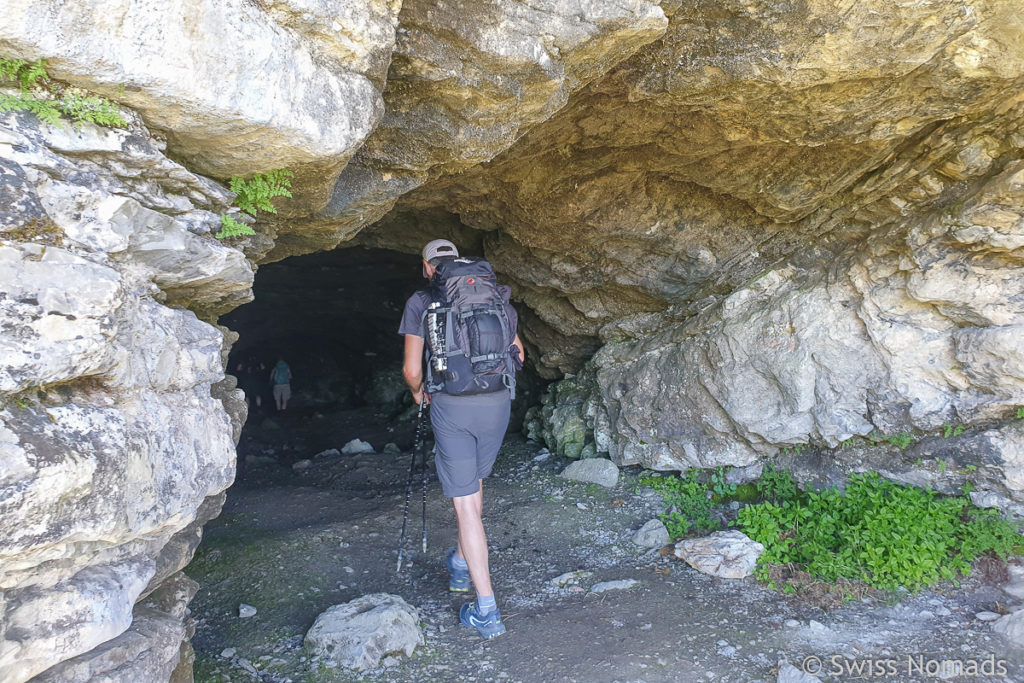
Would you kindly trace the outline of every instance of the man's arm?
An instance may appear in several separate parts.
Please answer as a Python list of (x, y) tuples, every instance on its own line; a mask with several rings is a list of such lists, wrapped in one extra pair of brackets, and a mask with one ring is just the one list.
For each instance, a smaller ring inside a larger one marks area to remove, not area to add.
[(405, 334), (403, 376), (417, 405), (424, 399), (429, 404), (429, 395), (424, 395), (423, 374), (422, 362), (424, 339), (419, 336), (411, 334)]
[(520, 362), (525, 362), (525, 352), (523, 344), (517, 333), (514, 340), (514, 345), (517, 347), (519, 356)]

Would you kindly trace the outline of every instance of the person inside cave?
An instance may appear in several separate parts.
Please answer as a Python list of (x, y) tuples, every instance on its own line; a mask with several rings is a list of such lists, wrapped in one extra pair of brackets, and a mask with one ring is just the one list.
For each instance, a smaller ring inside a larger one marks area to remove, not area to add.
[(279, 358), (276, 363), (270, 374), (270, 382), (273, 387), (273, 396), (275, 401), (277, 412), (284, 412), (287, 408), (287, 404), (291, 396), (291, 386), (292, 374), (289, 365), (283, 358)]

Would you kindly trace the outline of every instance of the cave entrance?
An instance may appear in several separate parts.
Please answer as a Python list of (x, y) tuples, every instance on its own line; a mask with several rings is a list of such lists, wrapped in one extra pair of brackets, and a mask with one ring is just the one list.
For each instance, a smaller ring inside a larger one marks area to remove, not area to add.
[[(238, 446), (238, 480), (248, 486), (279, 479), (302, 469), (302, 461), (344, 446), (356, 438), (369, 444), (377, 451), (409, 451), (413, 445), (416, 409), (401, 374), (403, 342), (397, 331), (405, 302), (414, 291), (424, 287), (419, 256), (388, 249), (357, 246), (293, 257), (259, 267), (254, 286), (254, 301), (223, 316), (219, 322), (240, 335), (229, 356), (228, 373), (235, 375), (249, 402), (249, 412)], [(520, 388), (508, 433), (518, 431), (526, 408), (539, 395), (539, 384), (532, 372), (520, 373)], [(278, 359), (286, 361), (292, 373), (291, 396), (284, 411), (277, 411), (271, 387), (271, 374)]]
[[(423, 285), (418, 256), (382, 249), (351, 247), (285, 259), (259, 268), (254, 285), (254, 301), (222, 317), (220, 322), (240, 335), (229, 356), (228, 371), (236, 376), (250, 406), (238, 448), (240, 480), (246, 478), (253, 463), (276, 464), (288, 468), (325, 450), (340, 448), (357, 437), (379, 451), (390, 442), (405, 450), (412, 445), (408, 422), (397, 418), (415, 409), (401, 376), (402, 340), (396, 332), (406, 298)], [(277, 410), (271, 387), (271, 375), (278, 360), (285, 360), (292, 374), (291, 396), (284, 411)]]

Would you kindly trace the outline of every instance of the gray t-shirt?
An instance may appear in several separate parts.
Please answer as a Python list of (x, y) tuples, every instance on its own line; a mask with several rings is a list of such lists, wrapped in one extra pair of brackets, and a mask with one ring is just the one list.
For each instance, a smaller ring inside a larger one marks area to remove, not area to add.
[[(423, 327), (423, 314), (432, 300), (427, 290), (419, 290), (412, 295), (406, 303), (398, 333), (402, 335), (410, 334), (423, 338), (425, 331)], [(439, 401), (443, 403), (457, 403), (463, 401), (474, 401), (478, 403), (500, 402), (509, 400), (510, 394), (506, 391), (498, 391), (494, 393), (465, 396), (451, 396), (442, 392), (431, 395), (432, 403)], [(505, 310), (513, 330), (517, 330), (518, 316), (511, 304), (505, 303)], [(506, 301), (511, 291), (508, 286), (498, 286), (499, 292)]]

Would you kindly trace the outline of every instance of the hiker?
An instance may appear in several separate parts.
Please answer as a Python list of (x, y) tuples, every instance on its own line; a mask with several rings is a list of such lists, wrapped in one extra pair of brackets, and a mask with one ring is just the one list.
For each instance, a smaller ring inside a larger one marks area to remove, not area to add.
[(280, 357), (270, 374), (270, 382), (273, 387), (273, 396), (276, 404), (276, 408), (278, 412), (286, 410), (288, 401), (291, 395), (290, 383), (292, 378), (292, 374), (289, 365)]
[[(490, 581), (487, 542), (482, 522), (482, 480), (490, 474), (508, 425), (516, 371), (524, 360), (523, 346), (517, 334), (517, 314), (509, 303), (510, 288), (496, 285), (491, 265), (482, 259), (460, 257), (455, 244), (441, 238), (428, 243), (422, 251), (422, 275), (430, 281), (429, 289), (417, 291), (407, 300), (399, 330), (404, 337), (403, 375), (418, 406), (423, 401), (430, 405), (430, 416), (435, 438), (435, 463), (445, 496), (452, 499), (458, 528), (458, 543), (446, 554), (446, 565), (450, 574), (449, 591), (468, 592), (471, 578), (478, 598), (460, 607), (460, 622), (478, 631), (486, 640), (505, 633)], [(428, 373), (424, 377), (424, 357)]]

